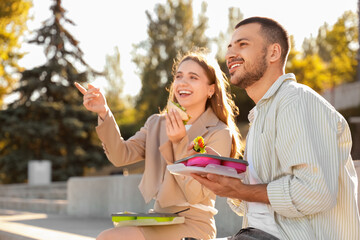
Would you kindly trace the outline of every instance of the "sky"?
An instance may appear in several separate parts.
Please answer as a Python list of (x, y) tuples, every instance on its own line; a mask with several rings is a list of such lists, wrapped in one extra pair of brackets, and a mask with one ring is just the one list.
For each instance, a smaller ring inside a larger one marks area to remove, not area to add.
[[(106, 55), (112, 55), (116, 46), (119, 50), (121, 59), (120, 65), (125, 83), (123, 94), (134, 96), (139, 92), (141, 85), (139, 77), (136, 73), (137, 69), (136, 65), (132, 62), (130, 53), (133, 49), (133, 45), (147, 39), (147, 31), (148, 21), (145, 13), (146, 9), (152, 14), (157, 3), (165, 4), (167, 0), (62, 0), (63, 8), (68, 11), (65, 16), (74, 22), (77, 26), (65, 25), (66, 29), (79, 41), (79, 45), (83, 52), (85, 61), (94, 69), (100, 71), (104, 69)], [(348, 10), (357, 11), (357, 0), (296, 0), (246, 0), (207, 0), (208, 7), (206, 13), (208, 20), (208, 30), (205, 34), (209, 37), (217, 36), (221, 31), (225, 32), (228, 27), (228, 7), (239, 7), (245, 18), (253, 16), (261, 16), (273, 18), (282, 24), (295, 39), (296, 48), (300, 49), (304, 38), (315, 37), (319, 28), (326, 22), (330, 25), (334, 24), (343, 13)], [(29, 30), (34, 30), (40, 28), (42, 22), (48, 19), (51, 15), (49, 7), (53, 4), (53, 0), (33, 0), (33, 7), (30, 12), (32, 18), (28, 23)], [(41, 47), (25, 43), (21, 46), (23, 51), (28, 53), (19, 63), (22, 67), (30, 68), (44, 64), (46, 60)], [(203, 0), (193, 0), (193, 6), (196, 20)], [(93, 82), (94, 86), (103, 87), (104, 79), (98, 79)]]

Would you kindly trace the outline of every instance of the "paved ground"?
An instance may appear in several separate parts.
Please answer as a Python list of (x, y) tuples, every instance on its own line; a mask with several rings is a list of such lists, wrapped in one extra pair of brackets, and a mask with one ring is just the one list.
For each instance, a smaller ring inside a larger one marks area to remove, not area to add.
[(42, 240), (95, 240), (96, 236), (103, 230), (113, 227), (111, 219), (79, 218), (63, 215), (55, 215), (39, 213), (22, 212), (9, 210), (4, 210), (0, 209), (0, 240), (31, 240), (35, 239)]
[[(73, 217), (64, 215), (55, 215), (40, 213), (23, 212), (11, 210), (0, 209), (0, 239), (3, 240), (95, 240), (97, 235), (102, 231), (113, 226), (111, 219), (95, 218), (90, 218), (86, 219)], [(227, 238), (217, 238), (217, 240), (227, 240)]]

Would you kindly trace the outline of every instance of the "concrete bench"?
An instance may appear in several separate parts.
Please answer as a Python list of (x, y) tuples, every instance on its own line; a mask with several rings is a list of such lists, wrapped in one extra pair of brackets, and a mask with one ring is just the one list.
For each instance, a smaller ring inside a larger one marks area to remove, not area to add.
[[(95, 177), (78, 177), (70, 178), (68, 182), (68, 215), (80, 217), (97, 217), (110, 218), (111, 214), (122, 211), (145, 212), (152, 208), (154, 203), (145, 204), (138, 187), (142, 176), (140, 175), (135, 175), (123, 176), (119, 175), (117, 176)], [(231, 211), (226, 202), (226, 198), (217, 197), (215, 208), (216, 207), (219, 211), (215, 218), (217, 225), (217, 238), (230, 236), (237, 232), (242, 227), (242, 218)]]

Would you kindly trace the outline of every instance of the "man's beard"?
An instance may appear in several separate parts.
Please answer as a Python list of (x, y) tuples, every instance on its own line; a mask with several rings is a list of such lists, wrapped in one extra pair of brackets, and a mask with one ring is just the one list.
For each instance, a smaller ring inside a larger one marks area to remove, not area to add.
[(266, 50), (268, 49), (264, 48), (260, 57), (255, 60), (253, 65), (250, 65), (250, 69), (249, 70), (245, 69), (246, 65), (245, 67), (246, 62), (244, 60), (243, 67), (243, 73), (241, 74), (236, 75), (236, 71), (232, 77), (231, 75), (231, 83), (241, 88), (245, 89), (250, 86), (256, 82), (261, 78), (262, 78), (267, 69), (268, 65), (266, 61), (267, 54)]

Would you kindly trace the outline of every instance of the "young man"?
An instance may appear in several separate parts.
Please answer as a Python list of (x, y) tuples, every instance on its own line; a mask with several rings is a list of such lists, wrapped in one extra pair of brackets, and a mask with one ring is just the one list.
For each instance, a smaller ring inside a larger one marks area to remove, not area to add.
[[(350, 131), (347, 122), (327, 101), (308, 87), (297, 83), (294, 74), (285, 74), (285, 65), (289, 49), (289, 39), (286, 30), (274, 20), (260, 17), (253, 17), (241, 21), (236, 27), (227, 51), (226, 58), (231, 78), (231, 83), (244, 88), (249, 96), (256, 104), (249, 114), (250, 125), (245, 152), (245, 158), (249, 163), (247, 174), (243, 182), (236, 179), (212, 174), (203, 177), (192, 174), (194, 178), (219, 196), (227, 197), (231, 208), (243, 217), (243, 228), (231, 239), (299, 239), (304, 240), (325, 239), (360, 239), (360, 229), (359, 212), (357, 206), (357, 178), (350, 152), (352, 144)], [(211, 148), (206, 151), (212, 152)]]

